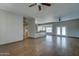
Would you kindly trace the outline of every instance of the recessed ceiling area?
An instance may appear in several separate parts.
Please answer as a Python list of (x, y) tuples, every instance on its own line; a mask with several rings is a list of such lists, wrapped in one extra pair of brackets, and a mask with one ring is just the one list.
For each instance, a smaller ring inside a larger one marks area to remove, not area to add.
[(41, 23), (54, 22), (58, 21), (58, 17), (60, 17), (60, 15), (63, 20), (62, 21), (66, 20), (79, 18), (79, 4), (77, 3), (71, 3), (73, 4), (69, 3), (52, 3), (50, 7), (44, 6), (42, 6), (42, 10), (40, 11), (39, 11), (37, 6), (31, 7), (32, 8), (28, 7), (31, 3), (1, 3), (0, 5), (0, 9), (3, 10), (14, 13), (16, 13), (16, 14), (28, 17), (28, 16), (33, 17), (36, 19), (36, 23)]

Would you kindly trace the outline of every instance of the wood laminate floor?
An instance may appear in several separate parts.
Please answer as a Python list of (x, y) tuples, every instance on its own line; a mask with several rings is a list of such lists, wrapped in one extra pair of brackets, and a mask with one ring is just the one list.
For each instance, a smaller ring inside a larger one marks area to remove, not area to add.
[(75, 38), (71, 38), (63, 37), (56, 36), (46, 35), (48, 36), (41, 38), (33, 39), (29, 38), (31, 39), (26, 39), (22, 41), (14, 43), (4, 45), (0, 46), (0, 55), (4, 55), (5, 57), (5, 55), (16, 56), (70, 56), (68, 55), (74, 56), (78, 56), (79, 54), (79, 39)]

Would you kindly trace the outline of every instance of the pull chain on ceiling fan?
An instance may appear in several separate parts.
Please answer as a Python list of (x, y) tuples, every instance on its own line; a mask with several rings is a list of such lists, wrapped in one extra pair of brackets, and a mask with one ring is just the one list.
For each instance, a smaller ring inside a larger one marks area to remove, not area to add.
[(28, 6), (31, 7), (38, 5), (36, 6), (38, 6), (38, 10), (41, 11), (42, 10), (41, 6), (42, 8), (42, 5), (47, 6), (51, 6), (51, 4), (49, 3), (35, 3)]

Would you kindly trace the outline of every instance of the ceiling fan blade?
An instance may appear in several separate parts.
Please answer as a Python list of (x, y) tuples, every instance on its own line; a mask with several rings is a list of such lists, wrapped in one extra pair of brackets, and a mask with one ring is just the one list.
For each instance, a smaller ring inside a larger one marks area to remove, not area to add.
[(51, 6), (51, 4), (49, 3), (40, 3), (43, 5), (47, 6)]
[(38, 4), (36, 3), (32, 4), (28, 7), (32, 7)]
[(41, 11), (41, 7), (42, 6), (38, 5), (39, 11)]

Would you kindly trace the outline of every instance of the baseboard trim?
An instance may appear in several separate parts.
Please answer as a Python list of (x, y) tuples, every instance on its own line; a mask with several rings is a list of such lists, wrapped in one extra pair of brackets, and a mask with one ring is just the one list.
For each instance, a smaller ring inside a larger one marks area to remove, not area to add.
[[(55, 36), (65, 37), (74, 38), (78, 38), (79, 40), (79, 37), (70, 36), (58, 35), (52, 35)], [(50, 34), (49, 33), (49, 35), (50, 35)]]
[(20, 42), (24, 40), (19, 40), (21, 41), (9, 42), (11, 43), (0, 44), (0, 46), (7, 45)]

